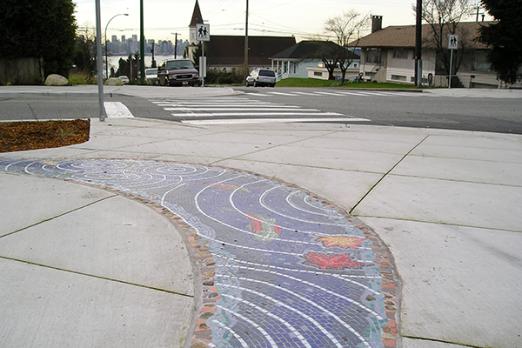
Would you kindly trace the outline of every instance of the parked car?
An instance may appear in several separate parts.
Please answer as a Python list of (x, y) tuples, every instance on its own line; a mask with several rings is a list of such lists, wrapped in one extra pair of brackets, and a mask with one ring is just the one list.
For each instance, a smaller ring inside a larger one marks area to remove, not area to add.
[(252, 86), (256, 87), (257, 86), (264, 86), (275, 87), (276, 81), (276, 76), (274, 71), (266, 69), (254, 69), (246, 79), (246, 87)]
[(145, 69), (145, 78), (147, 83), (153, 85), (159, 84), (158, 83), (158, 78), (157, 74), (158, 72), (158, 68), (147, 68), (149, 69)]
[(159, 85), (164, 86), (200, 86), (201, 82), (198, 71), (195, 68), (191, 60), (185, 59), (179, 59), (175, 60), (167, 60), (158, 68), (157, 75)]
[(119, 76), (118, 79), (120, 79), (124, 85), (129, 84), (130, 82), (129, 78), (127, 76), (123, 75), (121, 76)]

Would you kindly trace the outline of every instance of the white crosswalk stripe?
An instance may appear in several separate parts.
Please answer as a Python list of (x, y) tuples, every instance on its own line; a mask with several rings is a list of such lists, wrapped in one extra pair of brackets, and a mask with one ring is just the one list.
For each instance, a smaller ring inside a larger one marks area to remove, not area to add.
[(342, 94), (329, 92), (316, 91), (313, 93), (322, 95), (337, 96), (342, 96)]
[(225, 124), (291, 122), (324, 122), (353, 123), (369, 122), (369, 119), (347, 116), (343, 114), (335, 112), (324, 112), (320, 110), (312, 108), (305, 108), (295, 105), (285, 105), (241, 97), (215, 97), (200, 101), (192, 99), (154, 99), (150, 101), (170, 114), (174, 120), (185, 123), (196, 124)]
[(248, 96), (269, 97), (283, 96), (290, 97), (301, 97), (305, 96), (322, 97), (334, 96), (339, 97), (353, 96), (362, 97), (377, 96), (384, 97), (419, 97), (424, 96), (435, 97), (438, 95), (426, 93), (393, 91), (383, 91), (367, 90), (369, 91), (357, 90), (350, 91), (344, 90), (336, 90), (314, 91), (307, 92), (299, 91), (292, 91), (286, 90), (283, 92), (270, 91), (265, 93), (251, 92), (247, 91), (244, 93)]
[(275, 95), (290, 96), (295, 96), (297, 95), (289, 93), (277, 92), (267, 92), (270, 94)]

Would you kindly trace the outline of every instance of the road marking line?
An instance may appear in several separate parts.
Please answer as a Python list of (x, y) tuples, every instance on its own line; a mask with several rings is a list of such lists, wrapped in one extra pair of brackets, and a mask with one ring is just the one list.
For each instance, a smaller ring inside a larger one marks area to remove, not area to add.
[(312, 96), (317, 96), (316, 94), (308, 92), (293, 91), (293, 93), (301, 95)]
[(315, 94), (325, 95), (336, 96), (342, 96), (342, 94), (341, 94), (330, 92), (314, 91)]
[(319, 112), (321, 113), (313, 112), (309, 113), (297, 112), (270, 112), (248, 113), (230, 113), (224, 112), (226, 113), (174, 113), (170, 115), (177, 117), (184, 117), (188, 116), (193, 117), (199, 117), (232, 116), (344, 116), (343, 114), (331, 112)]
[[(249, 109), (254, 108), (260, 108), (271, 109), (275, 108), (280, 109), (299, 109), (299, 106), (292, 106), (276, 105), (270, 104), (272, 105), (244, 105), (240, 104), (214, 105), (190, 105), (178, 104), (174, 107), (181, 108), (191, 108), (195, 109), (202, 108), (222, 108), (220, 109), (229, 108), (245, 108)], [(165, 108), (165, 110), (169, 111), (175, 108)]]
[[(240, 107), (222, 108), (202, 108), (182, 107), (176, 108), (165, 108), (166, 111), (288, 111), (288, 108), (277, 108), (279, 107), (268, 108), (264, 107), (260, 108), (244, 108)], [(317, 112), (320, 110), (314, 109), (298, 109), (299, 111), (306, 112)]]
[(211, 125), (234, 124), (245, 124), (268, 123), (302, 123), (311, 122), (318, 123), (316, 122), (333, 123), (349, 123), (354, 122), (358, 123), (363, 122), (371, 122), (371, 120), (362, 118), (339, 117), (337, 118), (270, 118), (248, 119), (222, 119), (194, 120), (182, 120), (181, 122), (186, 124), (201, 125)]
[(267, 92), (271, 94), (278, 95), (289, 96), (296, 97), (296, 95), (294, 94), (279, 92)]
[(256, 96), (267, 97), (270, 95), (258, 93), (244, 92), (248, 95)]
[(352, 92), (340, 91), (339, 93), (347, 95), (350, 95), (363, 97), (368, 96), (363, 94)]
[(384, 96), (386, 95), (376, 92), (370, 92), (364, 91), (360, 91), (358, 92), (364, 95), (377, 96)]
[(123, 103), (119, 102), (105, 102), (104, 105), (106, 113), (108, 118), (134, 118), (133, 114), (130, 111)]

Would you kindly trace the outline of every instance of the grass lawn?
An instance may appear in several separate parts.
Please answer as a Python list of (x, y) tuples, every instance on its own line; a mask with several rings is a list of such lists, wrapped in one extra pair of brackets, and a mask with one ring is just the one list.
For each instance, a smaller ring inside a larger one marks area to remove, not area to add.
[(363, 82), (345, 82), (344, 86), (340, 86), (340, 81), (323, 80), (306, 78), (288, 78), (278, 82), (276, 86), (279, 87), (328, 87), (349, 88), (362, 89), (366, 88), (377, 89), (412, 89), (417, 88), (413, 85), (408, 84), (392, 83)]
[(81, 72), (77, 72), (73, 73), (70, 73), (68, 78), (70, 86), (71, 85), (79, 85), (96, 84), (96, 80), (94, 76), (90, 76), (89, 74)]

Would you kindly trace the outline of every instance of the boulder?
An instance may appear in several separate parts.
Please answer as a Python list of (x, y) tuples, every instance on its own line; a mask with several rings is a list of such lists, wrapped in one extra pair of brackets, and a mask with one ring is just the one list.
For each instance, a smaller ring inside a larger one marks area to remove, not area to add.
[(68, 79), (60, 75), (56, 74), (51, 74), (46, 78), (45, 83), (46, 86), (65, 86), (69, 84), (69, 83)]
[(118, 78), (110, 78), (106, 80), (105, 85), (112, 86), (121, 86), (123, 85), (123, 81)]

